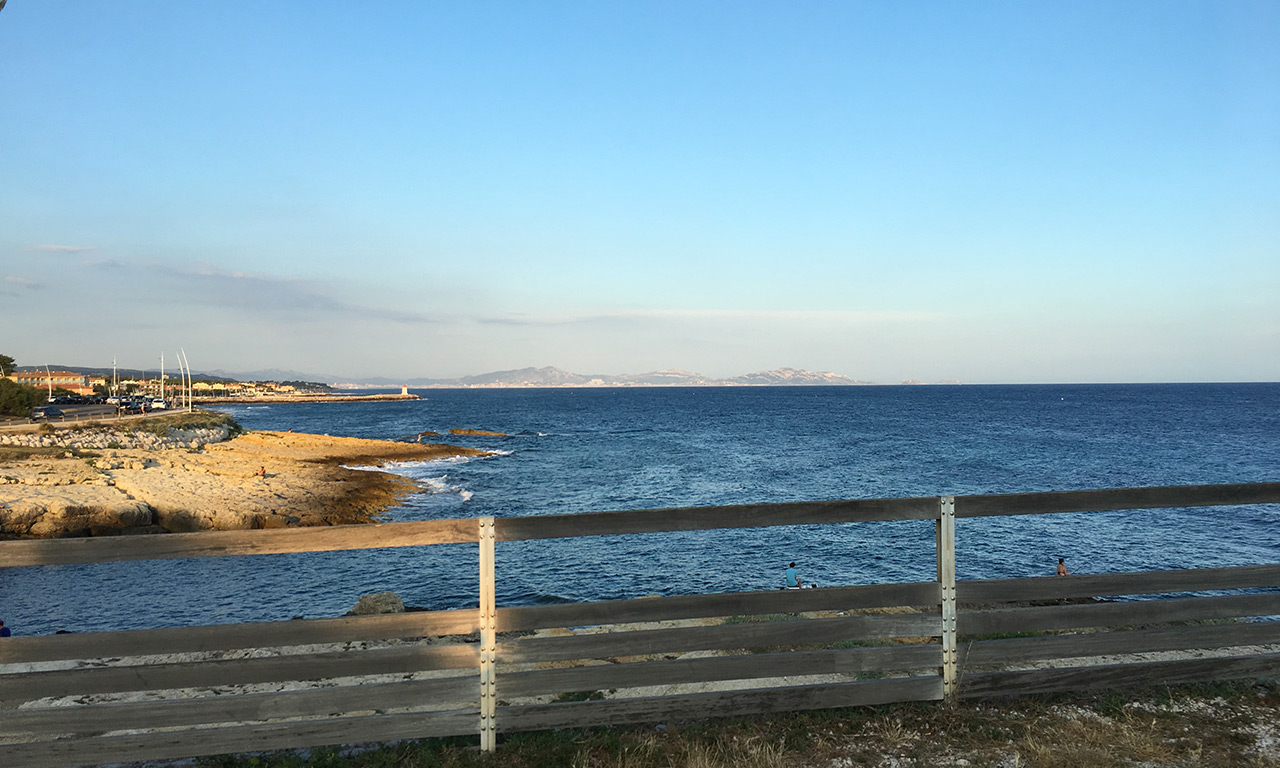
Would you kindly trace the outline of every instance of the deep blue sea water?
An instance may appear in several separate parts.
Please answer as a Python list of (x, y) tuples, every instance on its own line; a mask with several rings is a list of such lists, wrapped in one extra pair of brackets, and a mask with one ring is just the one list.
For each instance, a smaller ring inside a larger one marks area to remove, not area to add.
[[(1158, 485), (1280, 481), (1280, 384), (490, 390), (420, 390), (419, 402), (226, 406), (244, 427), (409, 440), (424, 430), (477, 427), (510, 435), (427, 438), (496, 451), (491, 458), (403, 464), (392, 468), (429, 488), (388, 513), (391, 520), (524, 515), (779, 501), (1041, 491)], [(477, 594), (475, 545), (0, 570), (0, 615), (18, 634), (139, 628), (341, 615), (364, 593), (393, 590), (411, 604), (438, 609), (474, 605)], [(826, 585), (932, 579), (934, 570), (932, 522), (912, 521), (504, 543), (498, 547), (498, 604), (525, 604), (777, 587), (786, 562), (796, 560), (807, 580)], [(1076, 573), (1280, 563), (1280, 506), (1268, 506), (968, 519), (957, 522), (959, 579), (1050, 575), (1060, 555)]]

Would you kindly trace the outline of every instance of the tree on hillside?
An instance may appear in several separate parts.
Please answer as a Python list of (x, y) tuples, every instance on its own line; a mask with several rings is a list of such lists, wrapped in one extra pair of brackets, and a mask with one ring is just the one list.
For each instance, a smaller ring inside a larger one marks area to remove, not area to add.
[(15, 366), (15, 361), (13, 357), (4, 354), (0, 354), (0, 376), (4, 376), (6, 377), (13, 373)]

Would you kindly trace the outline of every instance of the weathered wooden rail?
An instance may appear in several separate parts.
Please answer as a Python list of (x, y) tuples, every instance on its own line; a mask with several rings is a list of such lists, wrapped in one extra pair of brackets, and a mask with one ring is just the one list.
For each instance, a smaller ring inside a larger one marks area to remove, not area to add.
[[(61, 766), (478, 733), (484, 749), (493, 749), (499, 732), (1117, 686), (1280, 675), (1280, 622), (1237, 620), (1280, 615), (1280, 563), (1227, 568), (971, 581), (955, 581), (955, 519), (999, 515), (1280, 503), (1280, 483), (977, 496), (835, 501), (336, 527), (69, 540), (0, 541), (0, 567), (472, 543), (479, 546), (480, 605), (473, 609), (377, 616), (12, 638), (0, 642), (0, 764), (8, 768)], [(650, 598), (532, 607), (495, 605), (494, 568), (498, 542), (587, 536), (911, 519), (935, 521), (938, 578), (928, 582)], [(1113, 657), (1168, 651), (1197, 651), (1203, 657), (1146, 663)], [(1071, 666), (1045, 667), (1068, 658)]]

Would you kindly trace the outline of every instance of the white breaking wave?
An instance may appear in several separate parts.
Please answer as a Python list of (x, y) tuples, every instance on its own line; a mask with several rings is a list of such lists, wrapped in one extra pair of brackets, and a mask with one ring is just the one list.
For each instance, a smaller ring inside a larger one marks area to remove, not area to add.
[(465, 456), (454, 456), (440, 459), (387, 462), (381, 468), (394, 471), (405, 470), (398, 473), (407, 474), (417, 469), (429, 470), (443, 466), (466, 464), (479, 457)]
[(434, 493), (442, 493), (447, 492), (447, 476), (441, 476), (437, 478), (427, 478), (419, 481), (424, 488)]
[(473, 493), (465, 488), (462, 483), (442, 470), (468, 463), (477, 457), (460, 456), (424, 461), (391, 462), (381, 467), (367, 467), (367, 469), (386, 471), (402, 476), (418, 484), (423, 494), (432, 495), (440, 495), (457, 494), (464, 502), (473, 498)]
[(473, 460), (512, 455), (515, 451), (507, 450), (492, 450), (484, 456), (457, 456), (438, 459), (390, 462), (380, 466), (351, 466), (347, 468), (371, 471), (385, 471), (402, 476), (418, 484), (421, 489), (420, 493), (426, 496), (435, 496), (455, 494), (464, 502), (469, 501), (474, 497), (473, 492), (465, 488), (461, 482), (443, 470), (469, 463)]
[(470, 500), (473, 494), (446, 474), (435, 477), (418, 477), (412, 478), (418, 482), (425, 492), (431, 494), (456, 494), (464, 501)]

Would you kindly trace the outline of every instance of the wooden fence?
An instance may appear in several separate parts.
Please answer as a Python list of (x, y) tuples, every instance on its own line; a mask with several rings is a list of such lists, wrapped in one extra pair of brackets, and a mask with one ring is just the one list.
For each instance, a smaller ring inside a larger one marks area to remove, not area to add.
[[(987, 516), (1280, 503), (1280, 482), (980, 496), (833, 501), (419, 522), (341, 527), (0, 542), (0, 567), (474, 543), (479, 545), (480, 604), (474, 609), (245, 624), (10, 638), (0, 642), (0, 764), (9, 768), (63, 766), (479, 733), (482, 749), (493, 749), (499, 732), (1106, 687), (1280, 675), (1280, 622), (1239, 620), (1280, 615), (1280, 565), (974, 581), (955, 581), (955, 519)], [(915, 519), (935, 521), (938, 578), (928, 582), (648, 598), (530, 607), (497, 607), (493, 574), (498, 542), (604, 535)], [(1156, 662), (1131, 655), (1195, 650), (1197, 657)]]

